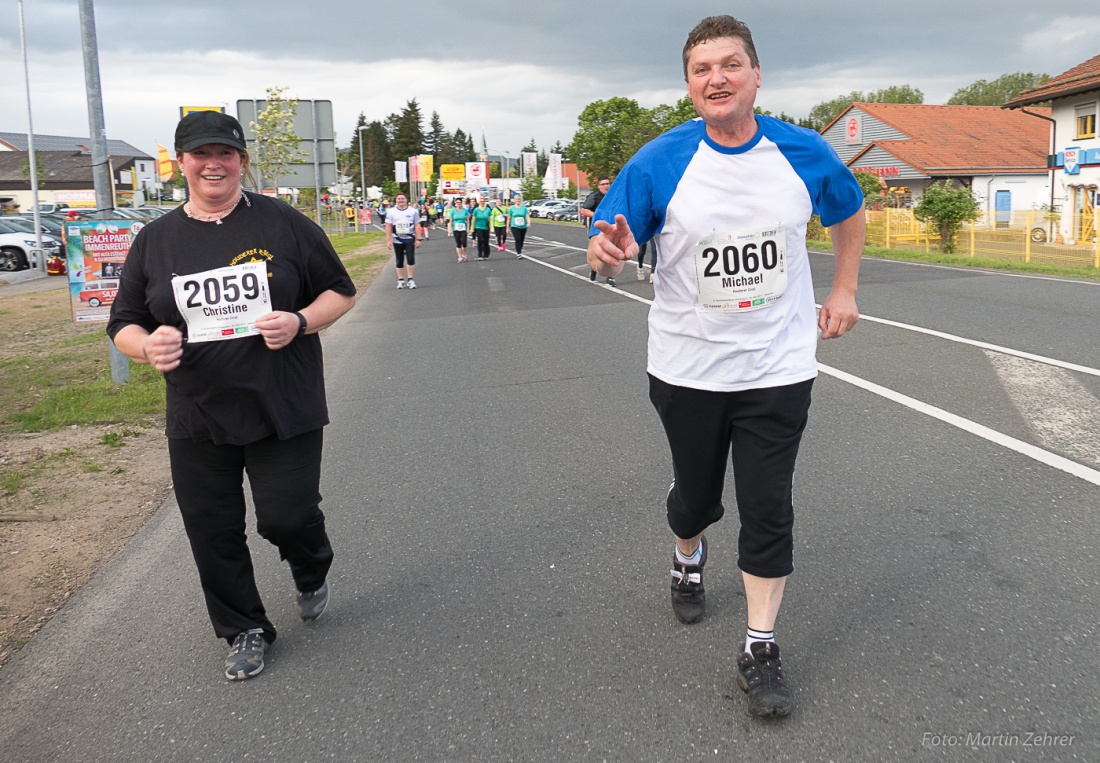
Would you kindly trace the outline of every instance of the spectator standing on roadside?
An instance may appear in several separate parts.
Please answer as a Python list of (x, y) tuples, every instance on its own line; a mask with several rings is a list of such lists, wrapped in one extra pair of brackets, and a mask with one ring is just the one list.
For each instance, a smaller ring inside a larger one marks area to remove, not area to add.
[[(793, 572), (793, 472), (815, 378), (817, 329), (825, 340), (843, 336), (859, 319), (855, 298), (865, 227), (861, 189), (850, 172), (819, 134), (752, 111), (761, 80), (759, 62), (749, 28), (729, 15), (706, 18), (691, 31), (683, 50), (684, 77), (699, 119), (684, 123), (647, 144), (626, 164), (596, 215), (588, 249), (589, 264), (601, 274), (616, 275), (638, 251), (637, 240), (658, 242), (662, 260), (649, 320), (648, 366), (650, 397), (662, 421), (672, 452), (674, 479), (666, 500), (667, 519), (675, 537), (671, 592), (674, 613), (682, 623), (698, 622), (706, 611), (703, 572), (708, 550), (704, 530), (722, 518), (726, 459), (732, 452), (737, 508), (742, 522), (737, 553), (746, 595), (748, 629), (737, 658), (737, 679), (753, 716), (787, 716), (792, 700), (773, 631), (788, 576)], [(815, 319), (815, 299), (805, 242), (807, 222), (815, 212), (831, 230), (836, 259), (833, 286)]]
[(406, 288), (405, 272), (407, 259), (408, 289), (417, 289), (414, 278), (415, 264), (415, 250), (422, 244), (418, 229), (420, 215), (416, 208), (409, 206), (407, 196), (400, 192), (396, 197), (394, 206), (387, 211), (385, 221), (386, 246), (394, 251), (399, 290)]
[[(594, 217), (595, 213), (611, 186), (611, 179), (607, 176), (599, 176), (597, 183), (597, 190), (588, 196), (579, 210), (579, 214), (588, 230)], [(607, 279), (607, 283), (612, 286), (616, 285), (615, 277), (610, 275)], [(597, 275), (596, 270), (592, 269), (590, 272), (590, 280), (595, 282)]]
[(455, 240), (458, 264), (469, 261), (466, 252), (468, 241), (469, 211), (465, 208), (463, 198), (459, 197), (454, 200), (454, 207), (447, 210), (446, 219), (448, 230)]
[[(247, 542), (243, 477), (247, 474), (255, 508), (258, 533), (276, 546), (289, 564), (302, 620), (314, 620), (324, 612), (330, 597), (327, 575), (334, 556), (319, 505), (323, 428), (328, 422), (319, 331), (332, 324), (355, 304), (355, 288), (324, 231), (284, 202), (241, 191), (241, 175), (251, 178), (244, 132), (237, 120), (221, 112), (199, 111), (181, 119), (174, 134), (178, 163), (190, 189), (190, 201), (144, 226), (131, 247), (107, 328), (118, 349), (136, 362), (150, 365), (166, 377), (166, 429), (174, 488), (215, 634), (233, 645), (224, 665), (229, 680), (249, 679), (263, 670), (265, 651), (277, 636), (258, 592)], [(243, 308), (261, 313), (252, 321), (239, 319)]]

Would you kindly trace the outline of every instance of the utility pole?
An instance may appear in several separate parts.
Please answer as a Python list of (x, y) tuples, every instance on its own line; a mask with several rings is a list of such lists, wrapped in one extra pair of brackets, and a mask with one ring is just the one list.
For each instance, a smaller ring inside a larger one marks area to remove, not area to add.
[(46, 274), (45, 252), (43, 246), (38, 191), (37, 162), (34, 144), (29, 75), (26, 50), (26, 41), (24, 24), (23, 1), (19, 0), (18, 6), (21, 44), (23, 58), (27, 104), (28, 128), (28, 162), (33, 204), (33, 217), (38, 255), (37, 269), (42, 275)]
[[(79, 12), (88, 107), (90, 141), (92, 145), (92, 170), (96, 201), (97, 215), (101, 217), (114, 210), (113, 175), (109, 162), (103, 109), (93, 4), (92, 0), (79, 0)], [(130, 377), (129, 359), (117, 349), (112, 341), (108, 340), (112, 381), (116, 384), (128, 383)]]

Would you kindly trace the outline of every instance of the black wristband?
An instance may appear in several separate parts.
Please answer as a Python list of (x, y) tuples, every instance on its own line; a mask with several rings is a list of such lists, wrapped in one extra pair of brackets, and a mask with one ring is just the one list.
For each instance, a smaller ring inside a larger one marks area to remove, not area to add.
[(295, 311), (293, 313), (297, 318), (300, 324), (298, 335), (300, 336), (305, 334), (307, 329), (307, 321), (305, 317), (299, 312)]

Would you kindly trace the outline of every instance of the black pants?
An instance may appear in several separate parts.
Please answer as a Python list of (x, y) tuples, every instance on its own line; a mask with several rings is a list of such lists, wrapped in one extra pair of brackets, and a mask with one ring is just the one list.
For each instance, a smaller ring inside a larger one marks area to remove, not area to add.
[(474, 235), (476, 242), (478, 258), (488, 258), (490, 250), (489, 237), (490, 233), (488, 229), (474, 229)]
[(415, 266), (415, 241), (402, 242), (395, 240), (393, 242), (393, 250), (395, 255), (396, 265), (398, 269), (404, 268), (406, 260), (409, 266)]
[(198, 571), (208, 611), (216, 635), (231, 642), (240, 633), (253, 628), (262, 628), (269, 643), (275, 640), (276, 631), (267, 616), (256, 585), (246, 534), (243, 476), (247, 472), (255, 506), (258, 534), (278, 547), (281, 559), (288, 561), (298, 591), (313, 592), (325, 582), (333, 557), (321, 509), (319, 488), (323, 430), (319, 429), (282, 442), (274, 436), (242, 447), (176, 439), (169, 440), (169, 452), (175, 492)]
[(494, 231), (498, 247), (503, 246), (506, 240), (507, 230), (507, 226), (494, 226)]
[(523, 248), (525, 237), (527, 230), (526, 228), (522, 228), (512, 227), (511, 232), (513, 237), (515, 249), (517, 254), (521, 254)]
[(669, 528), (680, 538), (693, 538), (724, 516), (722, 500), (727, 457), (732, 453), (736, 499), (741, 522), (738, 567), (752, 575), (767, 578), (783, 577), (793, 572), (793, 474), (801, 437), (807, 422), (813, 379), (785, 386), (730, 392), (714, 392), (670, 385), (650, 375), (650, 396), (665, 429), (673, 457), (674, 481), (666, 501)]

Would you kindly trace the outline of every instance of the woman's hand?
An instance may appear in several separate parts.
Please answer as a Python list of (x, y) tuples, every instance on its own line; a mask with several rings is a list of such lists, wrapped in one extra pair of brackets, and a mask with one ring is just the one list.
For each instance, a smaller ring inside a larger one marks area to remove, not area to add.
[(174, 327), (163, 325), (144, 338), (141, 347), (143, 356), (156, 371), (165, 372), (173, 370), (179, 366), (182, 353), (183, 334)]
[(256, 326), (263, 338), (268, 349), (277, 350), (287, 346), (296, 338), (300, 330), (301, 324), (296, 314), (292, 312), (274, 311), (263, 316), (256, 320)]

